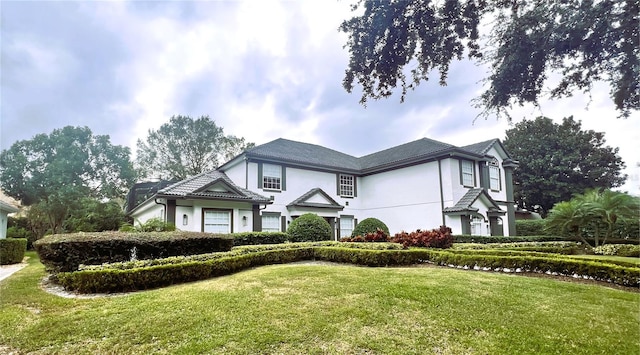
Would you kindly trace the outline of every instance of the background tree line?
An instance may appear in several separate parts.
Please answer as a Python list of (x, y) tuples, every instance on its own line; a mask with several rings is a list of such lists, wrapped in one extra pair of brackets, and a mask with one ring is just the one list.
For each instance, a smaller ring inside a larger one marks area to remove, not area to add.
[(130, 148), (112, 144), (108, 135), (94, 135), (88, 127), (64, 127), (47, 134), (39, 134), (28, 140), (19, 141), (0, 153), (0, 186), (5, 193), (19, 201), (24, 207), (23, 217), (10, 219), (8, 235), (18, 237), (28, 237), (30, 242), (50, 233), (114, 230), (119, 228), (126, 220), (122, 207), (126, 193), (135, 182), (156, 178), (179, 180), (212, 169), (253, 145), (242, 138), (224, 134), (223, 128), (218, 126), (207, 115), (196, 119), (186, 116), (174, 116), (157, 130), (150, 130), (145, 140), (138, 140), (136, 161), (132, 161)]

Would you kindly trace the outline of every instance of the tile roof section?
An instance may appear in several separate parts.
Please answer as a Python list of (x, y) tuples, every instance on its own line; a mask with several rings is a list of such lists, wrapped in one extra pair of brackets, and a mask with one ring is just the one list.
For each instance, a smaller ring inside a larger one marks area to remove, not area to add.
[[(272, 203), (270, 199), (261, 195), (235, 185), (225, 173), (215, 170), (197, 175), (186, 179), (158, 191), (158, 195), (163, 196), (190, 197), (196, 197), (214, 199), (218, 199), (247, 201), (265, 203)], [(234, 192), (228, 192), (206, 191), (205, 189), (218, 181), (222, 181), (231, 188)]]
[(483, 188), (474, 188), (467, 191), (466, 193), (454, 206), (445, 208), (442, 210), (445, 212), (456, 212), (471, 211), (476, 212), (479, 210), (471, 206), (475, 201), (483, 192)]
[[(314, 188), (299, 197), (286, 206), (289, 207), (303, 207), (326, 208), (341, 210), (345, 207), (340, 205), (325, 192), (319, 188)], [(307, 202), (308, 199), (316, 194), (321, 194), (331, 204), (326, 204)]]
[(491, 205), (488, 210), (492, 212), (503, 212), (496, 203), (491, 196), (487, 194), (485, 190), (481, 188), (473, 188), (468, 190), (465, 194), (454, 206), (445, 208), (444, 207), (443, 212), (447, 213), (458, 212), (477, 212), (479, 209), (475, 207), (472, 207), (472, 205), (481, 195), (485, 195)]

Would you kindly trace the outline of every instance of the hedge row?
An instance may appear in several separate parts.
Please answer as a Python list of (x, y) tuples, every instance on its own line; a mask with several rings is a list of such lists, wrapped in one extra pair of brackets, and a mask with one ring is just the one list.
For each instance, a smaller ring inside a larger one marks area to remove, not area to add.
[(149, 267), (123, 270), (112, 269), (98, 270), (88, 270), (72, 272), (64, 272), (57, 274), (57, 281), (67, 289), (85, 293), (124, 292), (162, 287), (181, 283), (201, 280), (231, 274), (248, 268), (265, 265), (287, 263), (313, 258), (313, 247), (305, 248), (289, 249), (266, 251), (232, 257), (227, 257), (205, 261), (194, 261), (175, 264), (158, 265)]
[(536, 234), (538, 235), (518, 236), (487, 236), (465, 235), (454, 235), (454, 243), (480, 243), (484, 244), (489, 243), (502, 243), (525, 242), (535, 242), (558, 241), (564, 241), (567, 239), (559, 236), (551, 236)]
[(257, 266), (306, 260), (319, 260), (377, 267), (397, 265), (410, 265), (428, 262), (441, 265), (490, 270), (519, 270), (523, 272), (551, 273), (579, 277), (584, 277), (637, 288), (640, 284), (640, 268), (623, 266), (583, 260), (555, 258), (522, 255), (518, 256), (500, 255), (465, 254), (448, 251), (425, 249), (393, 250), (376, 250), (340, 247), (336, 246), (312, 246), (307, 248), (274, 249), (203, 261), (193, 261), (123, 270), (115, 269), (98, 269), (58, 273), (57, 278), (59, 283), (67, 289), (86, 293), (99, 292), (117, 292), (139, 290), (160, 287), (179, 283), (206, 279), (231, 273)]
[(175, 232), (157, 232), (135, 233), (117, 232), (61, 234), (48, 236), (35, 242), (34, 245), (41, 261), (49, 272), (55, 273), (72, 271), (77, 270), (81, 264), (99, 264), (107, 262), (117, 262), (140, 259), (150, 259), (181, 255), (187, 255), (226, 251), (232, 248), (233, 240), (227, 236), (204, 233), (173, 231)]
[(19, 263), (23, 260), (27, 245), (27, 238), (4, 238), (0, 240), (0, 265), (6, 265)]
[(233, 237), (233, 242), (234, 246), (252, 245), (269, 244), (277, 244), (284, 243), (289, 240), (287, 233), (281, 232), (245, 232), (243, 233), (236, 233), (229, 235)]

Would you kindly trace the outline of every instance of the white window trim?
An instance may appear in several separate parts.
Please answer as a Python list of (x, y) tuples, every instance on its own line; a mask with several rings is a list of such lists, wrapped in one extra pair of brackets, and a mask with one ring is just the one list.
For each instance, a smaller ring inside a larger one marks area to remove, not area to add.
[(339, 174), (339, 195), (342, 197), (355, 197), (355, 176), (351, 175), (343, 174)]
[[(340, 226), (339, 224), (340, 232), (340, 236), (343, 237), (347, 237), (351, 236), (352, 233), (354, 228), (354, 217), (352, 216), (340, 216)], [(351, 222), (350, 223), (350, 229), (344, 228), (343, 229), (344, 223), (347, 221)]]
[(488, 170), (489, 168), (489, 188), (494, 191), (499, 191), (501, 190), (501, 186), (500, 171), (499, 167), (493, 165), (489, 165)]
[[(231, 233), (233, 230), (233, 210), (209, 209), (202, 209), (202, 231), (206, 233)], [(228, 217), (227, 222), (229, 223), (223, 224), (207, 224), (206, 216), (208, 212), (215, 213), (225, 213)], [(227, 225), (225, 231), (211, 231), (207, 230), (207, 225), (214, 226), (222, 226)]]
[[(282, 191), (282, 166), (273, 164), (263, 164), (262, 171), (262, 179), (263, 179), (262, 183), (263, 189), (267, 190)], [(274, 187), (275, 184), (278, 187)]]
[[(468, 187), (475, 187), (475, 167), (472, 161), (466, 160), (461, 160), (460, 166), (461, 182), (463, 186)], [(465, 171), (465, 164), (469, 165), (466, 167), (470, 167), (470, 171)], [(469, 181), (464, 181), (466, 180), (471, 180)], [(469, 184), (466, 182), (470, 182)], [(467, 179), (464, 178), (467, 177)]]
[[(261, 215), (262, 221), (262, 231), (265, 232), (280, 232), (281, 223), (280, 222), (281, 217), (280, 213), (273, 213), (263, 212), (262, 217)], [(275, 218), (275, 228), (265, 228), (265, 217), (271, 218)]]

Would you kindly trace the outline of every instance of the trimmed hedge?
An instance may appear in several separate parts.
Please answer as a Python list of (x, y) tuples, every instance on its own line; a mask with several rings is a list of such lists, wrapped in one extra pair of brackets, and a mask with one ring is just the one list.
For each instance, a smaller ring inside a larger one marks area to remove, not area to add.
[(388, 237), (390, 234), (389, 230), (385, 223), (378, 219), (370, 217), (362, 220), (358, 222), (351, 234), (352, 237), (359, 236), (363, 236), (369, 233), (375, 233), (379, 229), (383, 231)]
[(0, 265), (5, 265), (14, 264), (22, 262), (27, 246), (27, 238), (4, 238), (0, 240)]
[(288, 239), (287, 233), (279, 232), (245, 232), (243, 233), (235, 233), (230, 235), (233, 237), (233, 245), (236, 246), (250, 245), (271, 244), (278, 244), (285, 243)]
[(546, 221), (542, 219), (536, 220), (516, 220), (515, 223), (516, 234), (520, 236), (536, 236), (549, 235), (545, 229)]
[(292, 242), (300, 242), (317, 241), (330, 240), (332, 235), (332, 230), (330, 225), (324, 218), (312, 213), (306, 213), (292, 221), (287, 230), (288, 240)]
[(454, 235), (454, 243), (503, 243), (526, 242), (537, 242), (560, 241), (564, 241), (568, 239), (558, 236), (537, 235), (523, 236), (486, 236), (464, 235)]
[(109, 262), (118, 262), (139, 259), (150, 259), (181, 255), (199, 254), (223, 251), (228, 251), (232, 248), (233, 240), (229, 236), (204, 233), (186, 232), (177, 231), (173, 232), (159, 232), (137, 233), (115, 232), (84, 233), (51, 235), (37, 241), (34, 245), (41, 261), (49, 272), (55, 273), (73, 271), (78, 269), (80, 264), (99, 264)]
[(544, 273), (594, 279), (637, 288), (640, 284), (640, 268), (610, 264), (609, 263), (557, 257), (548, 257), (532, 255), (499, 255), (479, 253), (469, 254), (461, 252), (416, 248), (405, 250), (378, 250), (354, 248), (346, 248), (344, 244), (334, 244), (301, 246), (290, 248), (273, 246), (272, 250), (264, 250), (262, 246), (254, 252), (248, 249), (246, 254), (199, 261), (189, 261), (123, 270), (105, 267), (73, 272), (62, 272), (57, 275), (58, 282), (67, 289), (82, 292), (122, 292), (160, 287), (178, 283), (200, 280), (232, 273), (252, 267), (271, 264), (285, 263), (306, 260), (320, 260), (376, 267), (419, 264), (427, 262), (442, 265), (464, 268), (510, 272), (514, 271)]
[(85, 293), (98, 293), (123, 292), (148, 289), (167, 286), (180, 283), (202, 280), (214, 277), (226, 275), (257, 266), (294, 262), (313, 258), (313, 248), (297, 248), (258, 252), (254, 253), (203, 261), (194, 261), (175, 264), (158, 265), (149, 267), (123, 270), (112, 269), (96, 270), (88, 270), (72, 272), (62, 272), (57, 275), (58, 282), (67, 289)]

